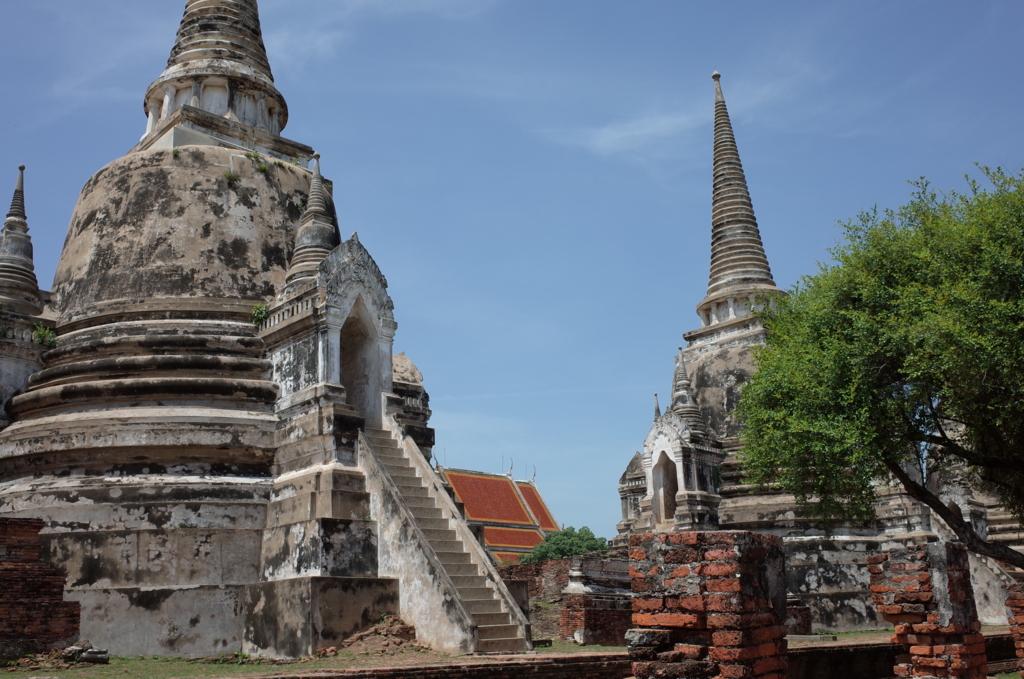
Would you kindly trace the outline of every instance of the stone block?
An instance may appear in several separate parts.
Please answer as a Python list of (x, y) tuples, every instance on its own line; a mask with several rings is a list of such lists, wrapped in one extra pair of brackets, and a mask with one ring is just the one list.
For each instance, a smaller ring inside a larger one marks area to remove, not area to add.
[(340, 645), (345, 638), (378, 622), (383, 615), (399, 615), (398, 581), (394, 579), (369, 578), (302, 577), (245, 586), (243, 603), (245, 623), (243, 650), (247, 653), (278, 657), (296, 657), (312, 655), (319, 649)]

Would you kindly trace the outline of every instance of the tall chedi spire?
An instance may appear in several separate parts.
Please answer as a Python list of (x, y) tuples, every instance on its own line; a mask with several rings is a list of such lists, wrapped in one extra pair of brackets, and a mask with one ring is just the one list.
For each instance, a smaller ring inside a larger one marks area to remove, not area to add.
[(187, 0), (185, 10), (165, 72), (147, 89), (144, 106), (149, 119), (147, 134), (153, 132), (161, 122), (185, 104), (278, 136), (284, 128), (288, 115), (286, 102), (276, 88), (262, 37), (257, 0)]
[(42, 311), (42, 301), (36, 277), (34, 273), (33, 250), (27, 222), (24, 194), (24, 176), (25, 166), (21, 165), (12, 201), (0, 234), (0, 302), (6, 310), (29, 315), (39, 315)]
[(288, 283), (315, 275), (319, 265), (341, 242), (329, 212), (320, 167), (320, 154), (313, 154), (314, 165), (307, 205), (295, 238), (294, 248), (287, 279)]
[(778, 290), (773, 279), (761, 239), (720, 81), (720, 74), (716, 71), (712, 76), (715, 83), (715, 104), (711, 265), (707, 295), (696, 308), (705, 327), (748, 316), (756, 294)]

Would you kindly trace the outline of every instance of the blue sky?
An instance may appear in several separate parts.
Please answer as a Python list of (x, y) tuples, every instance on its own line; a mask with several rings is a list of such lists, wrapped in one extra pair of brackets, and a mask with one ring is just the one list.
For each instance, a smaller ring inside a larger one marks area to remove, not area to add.
[[(713, 70), (719, 69), (767, 252), (778, 284), (787, 288), (813, 270), (837, 237), (836, 223), (872, 206), (895, 207), (907, 200), (910, 180), (926, 175), (938, 189), (962, 188), (975, 163), (1020, 170), (1024, 142), (1022, 68), (1024, 4), (1010, 1), (696, 2), (658, 0), (260, 0), (265, 36), (278, 87), (290, 103), (290, 123), (284, 135), (320, 150), (325, 174), (333, 179), (343, 233), (357, 231), (389, 280), (399, 326), (396, 342), (422, 369), (432, 398), (438, 457), (450, 466), (499, 472), (513, 461), (518, 478), (534, 474), (558, 521), (611, 537), (619, 514), (617, 479), (649, 429), (655, 390), (667, 400), (675, 352), (683, 332), (699, 327), (694, 308), (705, 292), (709, 265)], [(183, 0), (35, 0), (5, 3), (0, 33), (0, 125), (0, 196), (10, 195), (18, 163), (27, 163), (27, 200), (40, 284), (49, 287), (78, 192), (91, 174), (132, 147), (145, 130), (142, 94), (163, 69), (184, 6)]]

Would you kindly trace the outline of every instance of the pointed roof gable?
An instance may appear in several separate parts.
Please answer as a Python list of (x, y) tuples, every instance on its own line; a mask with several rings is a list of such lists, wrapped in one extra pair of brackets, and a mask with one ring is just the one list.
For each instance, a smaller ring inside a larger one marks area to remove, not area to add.
[(458, 499), (465, 507), (467, 519), (475, 521), (533, 526), (537, 525), (518, 489), (508, 476), (460, 470), (445, 469), (443, 473), (455, 492)]
[(558, 526), (535, 485), (531, 482), (521, 481), (517, 481), (517, 486), (522, 496), (525, 500), (537, 522), (540, 528), (545, 531), (555, 531), (559, 530)]

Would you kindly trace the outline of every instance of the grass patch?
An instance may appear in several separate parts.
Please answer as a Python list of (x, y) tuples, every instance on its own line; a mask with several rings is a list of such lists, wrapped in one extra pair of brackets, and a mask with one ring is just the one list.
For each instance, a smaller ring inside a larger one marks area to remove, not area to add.
[(552, 640), (552, 647), (537, 649), (539, 653), (615, 653), (626, 652), (626, 646), (611, 646), (589, 645), (581, 646), (569, 641), (556, 638)]

